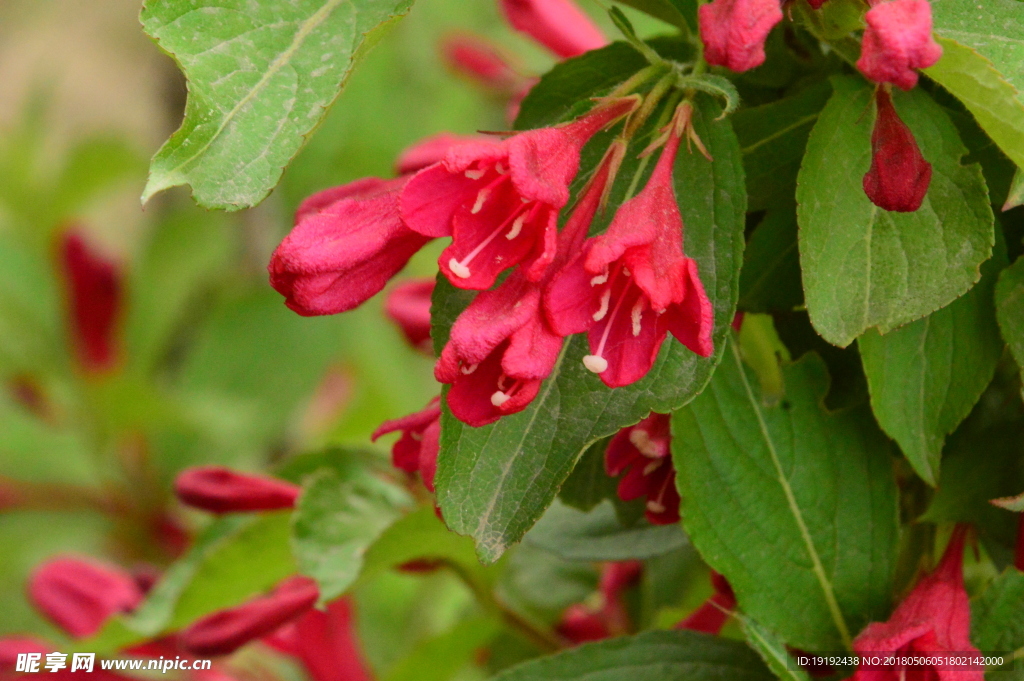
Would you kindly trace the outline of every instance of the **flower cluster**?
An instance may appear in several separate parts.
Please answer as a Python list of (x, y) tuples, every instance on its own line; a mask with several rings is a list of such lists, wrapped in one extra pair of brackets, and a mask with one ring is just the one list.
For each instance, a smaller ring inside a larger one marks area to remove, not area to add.
[[(919, 209), (928, 190), (931, 177), (931, 166), (923, 157), (910, 129), (899, 117), (893, 105), (889, 89), (893, 85), (907, 91), (918, 83), (918, 70), (934, 65), (942, 56), (942, 49), (933, 38), (931, 8), (929, 0), (867, 0), (870, 7), (865, 16), (866, 27), (863, 34), (861, 55), (855, 64), (865, 77), (878, 85), (875, 99), (877, 115), (871, 140), (872, 160), (870, 169), (863, 179), (864, 192), (873, 203), (884, 210), (900, 212), (913, 212)], [(700, 32), (707, 62), (741, 72), (762, 65), (766, 58), (764, 47), (768, 34), (783, 18), (780, 0), (715, 0), (699, 9)], [(813, 9), (819, 9), (826, 0), (808, 0)]]

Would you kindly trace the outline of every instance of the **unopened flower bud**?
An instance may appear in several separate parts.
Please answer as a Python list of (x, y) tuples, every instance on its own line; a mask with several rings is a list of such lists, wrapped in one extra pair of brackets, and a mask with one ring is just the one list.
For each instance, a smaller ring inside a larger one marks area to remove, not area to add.
[(75, 638), (87, 637), (99, 631), (109, 618), (118, 613), (131, 611), (142, 601), (143, 594), (132, 575), (117, 567), (78, 557), (65, 556), (48, 561), (37, 567), (29, 579), (28, 596), (35, 606), (52, 621)]
[(928, 190), (932, 173), (932, 166), (923, 157), (910, 129), (899, 117), (893, 105), (890, 93), (883, 87), (879, 87), (876, 94), (877, 115), (871, 139), (872, 149), (872, 160), (870, 168), (863, 178), (863, 188), (872, 203), (888, 211), (903, 212), (912, 212), (919, 209)]
[(608, 40), (588, 16), (571, 0), (501, 0), (500, 4), (510, 25), (517, 30), (526, 34), (562, 58), (569, 58), (606, 45)]
[(82, 367), (91, 372), (102, 372), (111, 369), (117, 360), (117, 343), (115, 334), (122, 307), (122, 280), (120, 272), (116, 265), (93, 250), (77, 231), (68, 231), (63, 237), (61, 247), (61, 261), (67, 282), (72, 334), (77, 357)]
[(179, 474), (175, 482), (175, 492), (179, 500), (187, 505), (214, 513), (262, 511), (292, 508), (301, 491), (298, 486), (274, 478), (244, 474), (219, 466), (202, 466), (188, 469)]

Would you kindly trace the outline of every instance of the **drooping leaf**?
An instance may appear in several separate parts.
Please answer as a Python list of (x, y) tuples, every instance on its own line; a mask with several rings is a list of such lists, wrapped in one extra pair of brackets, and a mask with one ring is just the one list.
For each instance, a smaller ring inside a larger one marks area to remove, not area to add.
[(688, 631), (653, 631), (633, 636), (586, 644), (557, 654), (530, 661), (512, 668), (494, 677), (493, 681), (608, 681), (626, 679), (633, 681), (716, 681), (727, 679), (734, 681), (768, 681), (774, 678), (755, 653), (740, 642)]
[[(715, 121), (720, 108), (709, 97), (699, 96), (694, 118), (695, 128), (715, 161), (708, 161), (699, 153), (680, 153), (675, 168), (675, 181), (685, 228), (685, 252), (697, 261), (703, 285), (714, 307), (715, 323), (713, 338), (718, 353), (703, 360), (669, 337), (653, 369), (644, 379), (628, 387), (610, 390), (582, 365), (582, 357), (588, 353), (584, 336), (569, 339), (555, 368), (532, 403), (524, 411), (482, 428), (469, 428), (444, 411), (442, 415), (442, 443), (436, 483), (438, 501), (450, 529), (475, 537), (480, 557), (487, 562), (495, 560), (540, 518), (587, 445), (647, 416), (652, 411), (666, 413), (692, 399), (706, 384), (720, 355), (734, 313), (743, 244), (744, 191), (738, 148), (727, 119)], [(467, 297), (440, 280), (434, 295), (435, 343), (443, 343), (451, 324)], [(613, 192), (611, 206), (621, 198), (636, 169), (636, 158), (628, 158)]]
[(1003, 349), (995, 316), (993, 294), (998, 273), (1006, 264), (1005, 249), (1000, 239), (995, 256), (985, 263), (981, 282), (951, 304), (923, 318), (883, 335), (871, 329), (857, 340), (870, 391), (872, 407), (879, 424), (899, 445), (916, 472), (931, 486), (936, 485), (944, 440), (970, 412), (991, 380)]
[(800, 269), (795, 206), (789, 205), (770, 209), (750, 237), (744, 256), (744, 265), (741, 273), (739, 309), (745, 312), (760, 313), (774, 311), (789, 311), (803, 303), (803, 292)]
[(167, 188), (189, 183), (196, 201), (206, 207), (233, 210), (257, 204), (275, 187), (284, 169), (333, 102), (362, 53), (377, 41), (383, 28), (407, 12), (413, 0), (299, 0), (283, 3), (266, 0), (147, 0), (140, 15), (146, 32), (180, 65), (190, 83), (184, 122), (154, 157), (142, 201)]
[(1014, 568), (1008, 568), (988, 586), (980, 598), (972, 603), (972, 616), (971, 637), (974, 644), (980, 651), (991, 652), (1001, 651), (1006, 652), (1015, 651), (1024, 646), (1024, 574)]
[(1020, 92), (1024, 92), (1024, 15), (1021, 11), (1019, 0), (988, 0), (981, 9), (974, 0), (938, 0), (932, 4), (933, 27), (939, 35), (975, 49), (989, 60)]
[(844, 347), (869, 328), (876, 327), (883, 333), (939, 309), (967, 291), (980, 278), (980, 264), (990, 257), (994, 236), (993, 217), (980, 165), (962, 166), (959, 161), (966, 151), (946, 113), (921, 89), (892, 93), (896, 110), (912, 131), (933, 172), (929, 190), (920, 209), (912, 213), (894, 213), (878, 208), (866, 197), (861, 182), (871, 163), (870, 139), (874, 121), (873, 88), (857, 77), (835, 77), (833, 95), (818, 120), (808, 142), (797, 189), (800, 255), (807, 308), (816, 330), (829, 342)]
[(786, 649), (785, 644), (774, 634), (752, 619), (738, 612), (735, 616), (739, 619), (743, 631), (748, 643), (761, 657), (778, 679), (785, 681), (810, 681), (810, 677), (803, 668), (799, 667)]
[(653, 525), (645, 523), (625, 528), (619, 520), (611, 502), (607, 500), (585, 513), (556, 501), (526, 536), (525, 541), (567, 560), (586, 561), (618, 561), (634, 559), (643, 560), (679, 549), (687, 543), (686, 537), (679, 525)]
[(754, 375), (743, 364), (733, 343), (707, 390), (689, 405), (674, 414), (673, 446), (685, 528), (692, 542), (712, 568), (726, 576), (736, 593), (740, 609), (794, 646), (814, 650), (841, 650), (867, 621), (884, 619), (889, 603), (898, 536), (897, 495), (889, 454), (892, 450), (864, 407), (829, 414), (822, 405), (829, 381), (824, 364), (813, 352), (784, 368), (785, 398), (772, 407), (764, 406)]
[[(974, 116), (978, 123), (1007, 156), (1020, 167), (1024, 165), (1024, 100), (1017, 89), (1007, 81), (1006, 75), (996, 70), (992, 63), (976, 50), (950, 39), (939, 37), (938, 42), (943, 49), (943, 57), (938, 63), (924, 70), (926, 74), (956, 96)], [(996, 0), (997, 2), (1013, 4), (1018, 0)]]
[(749, 202), (748, 210), (762, 210), (779, 203), (786, 204), (791, 203), (798, 173), (809, 135), (831, 92), (830, 84), (825, 81), (806, 88), (794, 95), (760, 106), (744, 108), (733, 116), (733, 123), (743, 156)]
[(292, 534), (292, 542), (300, 570), (318, 581), (321, 601), (329, 601), (343, 593), (358, 577), (366, 550), (385, 530), (401, 516), (401, 508), (411, 503), (404, 490), (366, 474), (344, 479), (334, 471), (326, 469), (308, 482), (297, 505)]
[(1009, 346), (1011, 352), (1019, 367), (1024, 371), (1024, 258), (1019, 258), (1016, 262), (1002, 272), (997, 285), (995, 295), (998, 323), (1003, 337)]

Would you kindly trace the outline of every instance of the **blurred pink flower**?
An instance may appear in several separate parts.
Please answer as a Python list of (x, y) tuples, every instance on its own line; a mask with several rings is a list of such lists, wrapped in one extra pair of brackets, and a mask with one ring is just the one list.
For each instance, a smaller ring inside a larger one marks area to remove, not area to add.
[(292, 508), (301, 491), (299, 487), (290, 483), (272, 478), (242, 473), (220, 466), (201, 466), (187, 469), (179, 474), (175, 481), (175, 494), (182, 503), (214, 513), (245, 512)]

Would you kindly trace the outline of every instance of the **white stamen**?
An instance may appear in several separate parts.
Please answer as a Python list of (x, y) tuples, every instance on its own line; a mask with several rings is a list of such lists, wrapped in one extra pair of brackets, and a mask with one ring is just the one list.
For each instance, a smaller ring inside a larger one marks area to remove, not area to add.
[(632, 275), (629, 269), (625, 267), (623, 267), (622, 271), (624, 275), (624, 276), (628, 277)]
[(475, 203), (471, 210), (471, 214), (477, 214), (482, 209), (483, 205), (487, 198), (490, 192), (490, 188), (481, 189), (477, 196)]
[(609, 289), (605, 291), (600, 300), (600, 307), (598, 311), (593, 314), (594, 321), (599, 321), (603, 319), (608, 312), (611, 294), (611, 290)]
[(408, 432), (409, 437), (413, 440), (418, 442), (422, 441), (423, 437), (422, 433), (412, 432)]
[(608, 363), (606, 359), (597, 355), (587, 355), (582, 360), (585, 367), (590, 371), (597, 374), (604, 372), (608, 367)]
[(520, 198), (522, 203), (529, 203), (532, 201), (529, 198), (521, 196)]
[(647, 431), (637, 428), (630, 431), (629, 440), (637, 449), (640, 453), (649, 458), (661, 460), (662, 456), (658, 446), (654, 442)]
[(506, 236), (506, 240), (513, 240), (520, 234), (526, 219), (526, 215), (525, 213), (521, 215), (514, 221), (511, 229)]
[(478, 369), (479, 363), (477, 363), (470, 365), (461, 367), (460, 370), (463, 375), (469, 375), (473, 373)]
[(505, 393), (499, 390), (493, 393), (490, 399), (493, 406), (500, 408), (504, 404), (512, 398)]
[(632, 335), (637, 338), (641, 332), (641, 322), (643, 310), (643, 299), (641, 298), (636, 303), (632, 309), (631, 313), (632, 329)]
[(471, 272), (469, 268), (453, 258), (448, 263), (450, 271), (458, 277), (463, 279), (467, 279), (471, 277)]
[(476, 170), (466, 170), (464, 174), (468, 178), (473, 180), (477, 180), (482, 178), (485, 174), (485, 170), (478, 169)]
[(499, 162), (498, 161), (495, 165), (495, 169), (498, 174), (505, 174), (507, 171), (503, 164)]
[(664, 460), (660, 458), (652, 461), (645, 466), (643, 470), (643, 475), (645, 476), (649, 475), (658, 469), (662, 464)]
[(591, 287), (603, 284), (607, 282), (609, 278), (609, 273), (606, 271), (605, 273), (594, 277), (590, 280)]
[(664, 505), (654, 500), (648, 500), (646, 506), (647, 510), (651, 511), (653, 513), (657, 514), (664, 513), (666, 509)]

